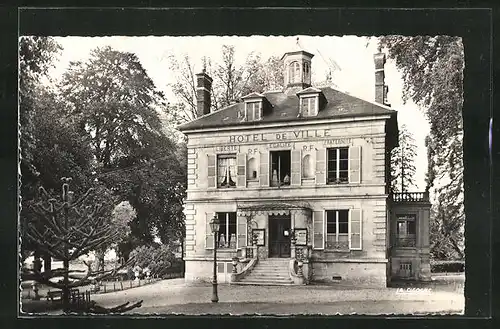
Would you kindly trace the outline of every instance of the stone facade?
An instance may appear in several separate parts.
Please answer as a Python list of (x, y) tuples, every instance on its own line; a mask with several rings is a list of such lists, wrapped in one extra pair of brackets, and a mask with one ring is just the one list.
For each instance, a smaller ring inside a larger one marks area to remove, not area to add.
[[(210, 230), (209, 222), (215, 216), (224, 223), (224, 233), (216, 238), (218, 278), (221, 283), (230, 279), (232, 257), (247, 260), (247, 247), (251, 246), (253, 233), (260, 232), (261, 236), (257, 252), (258, 257), (303, 258), (306, 281), (343, 281), (358, 285), (386, 286), (401, 262), (411, 259), (415, 278), (425, 278), (427, 271), (421, 264), (428, 262), (428, 220), (418, 220), (417, 248), (393, 248), (392, 238), (396, 228), (396, 213), (404, 208), (395, 209), (389, 193), (390, 150), (397, 144), (397, 125), (396, 112), (383, 104), (364, 101), (329, 88), (317, 89), (308, 87), (308, 81), (302, 81), (305, 91), (297, 93), (254, 93), (245, 99), (245, 103), (234, 104), (218, 112), (208, 114), (179, 128), (188, 136), (188, 186), (185, 204), (186, 225), (185, 256), (186, 281), (210, 281), (212, 277), (214, 237)], [(296, 250), (290, 245), (290, 235), (298, 236), (298, 231), (302, 234)], [(304, 104), (314, 106), (315, 111), (301, 112)], [(303, 100), (304, 94), (309, 97), (316, 95), (310, 104)], [(255, 122), (248, 122), (249, 117), (254, 118)], [(278, 150), (283, 156), (276, 156)], [(344, 170), (342, 178), (339, 170)]]

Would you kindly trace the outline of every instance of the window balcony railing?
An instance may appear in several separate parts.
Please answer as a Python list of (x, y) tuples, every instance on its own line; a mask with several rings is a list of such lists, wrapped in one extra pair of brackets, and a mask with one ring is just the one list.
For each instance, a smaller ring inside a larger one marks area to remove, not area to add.
[(392, 201), (397, 202), (429, 202), (429, 193), (427, 192), (405, 192), (401, 193), (391, 193)]
[(416, 247), (416, 237), (413, 233), (413, 235), (398, 235), (394, 237), (394, 243), (395, 247)]

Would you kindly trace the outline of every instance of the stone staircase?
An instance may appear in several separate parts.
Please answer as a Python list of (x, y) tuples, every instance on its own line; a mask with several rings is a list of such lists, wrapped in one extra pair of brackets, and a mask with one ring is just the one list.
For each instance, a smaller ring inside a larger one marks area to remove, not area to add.
[(293, 285), (293, 282), (289, 274), (289, 259), (285, 258), (269, 258), (267, 259), (259, 259), (257, 263), (249, 273), (238, 282), (233, 282), (233, 284), (248, 285)]

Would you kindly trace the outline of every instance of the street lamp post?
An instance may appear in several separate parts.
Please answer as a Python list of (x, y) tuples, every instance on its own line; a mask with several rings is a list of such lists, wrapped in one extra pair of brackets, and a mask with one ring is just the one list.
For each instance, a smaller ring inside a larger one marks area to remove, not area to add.
[(214, 216), (210, 222), (210, 226), (213, 234), (214, 234), (214, 251), (213, 272), (213, 280), (212, 284), (213, 288), (212, 297), (211, 301), (215, 303), (219, 302), (217, 287), (217, 265), (216, 261), (217, 253), (217, 234), (219, 230), (220, 224), (217, 215), (214, 215)]

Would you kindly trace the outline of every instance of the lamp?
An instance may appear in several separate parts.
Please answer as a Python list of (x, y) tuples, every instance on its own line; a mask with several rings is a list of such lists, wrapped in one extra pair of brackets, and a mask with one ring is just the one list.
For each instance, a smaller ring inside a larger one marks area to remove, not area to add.
[(216, 260), (217, 256), (217, 234), (219, 230), (220, 226), (220, 223), (218, 218), (216, 214), (215, 214), (213, 218), (211, 220), (209, 224), (211, 229), (214, 236), (213, 238), (214, 240), (214, 252), (213, 273), (213, 279), (212, 286), (213, 288), (212, 297), (211, 301), (215, 303), (218, 302), (217, 281), (217, 264)]

